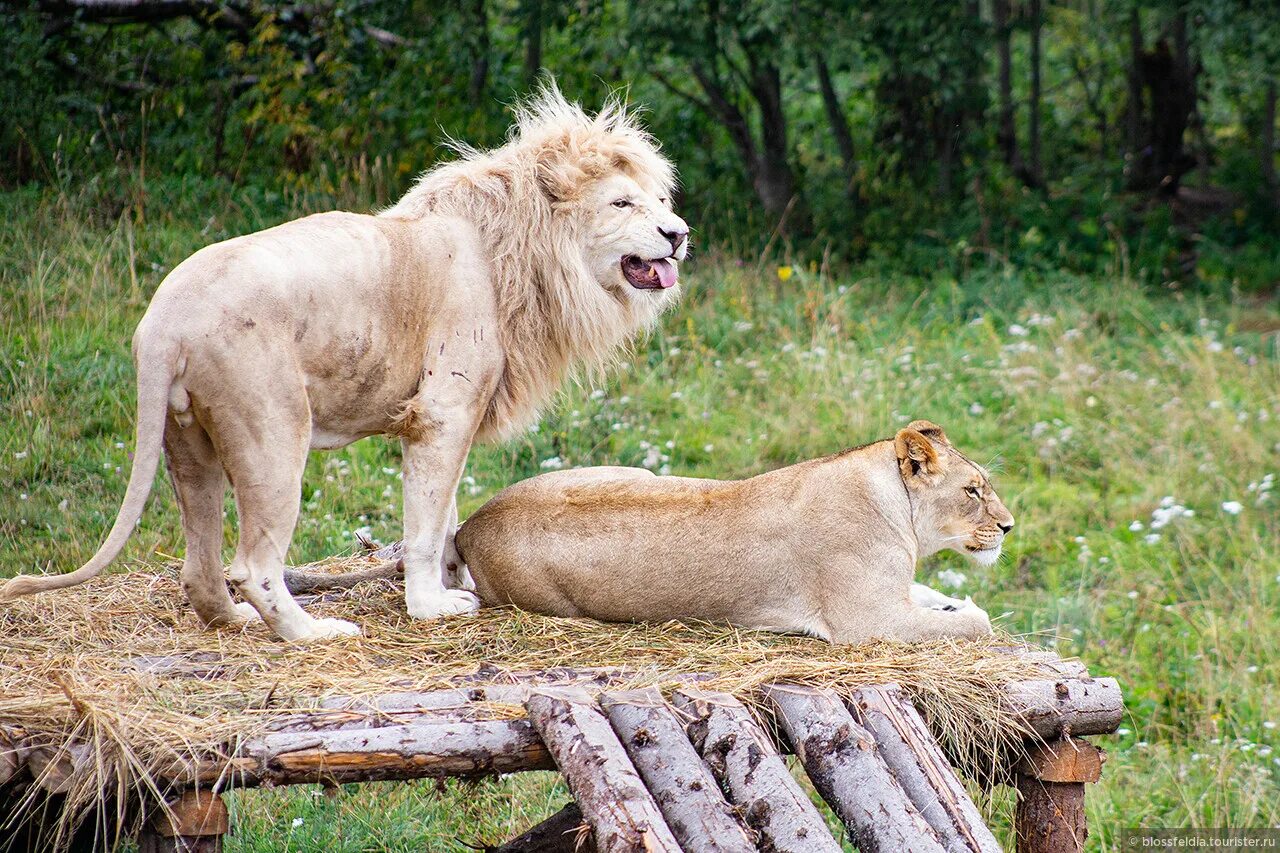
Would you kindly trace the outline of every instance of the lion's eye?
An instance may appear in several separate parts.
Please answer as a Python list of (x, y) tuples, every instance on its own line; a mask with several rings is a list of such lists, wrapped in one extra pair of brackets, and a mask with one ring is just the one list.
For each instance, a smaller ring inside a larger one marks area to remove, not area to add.
[(612, 206), (619, 209), (631, 207), (633, 203), (627, 199), (619, 199), (612, 202)]
[(980, 499), (981, 496), (979, 488), (973, 485), (966, 487), (965, 492), (971, 497), (975, 499)]

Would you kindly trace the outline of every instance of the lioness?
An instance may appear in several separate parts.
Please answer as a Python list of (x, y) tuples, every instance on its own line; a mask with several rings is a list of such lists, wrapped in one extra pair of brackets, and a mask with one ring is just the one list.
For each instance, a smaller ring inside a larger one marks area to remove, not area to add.
[(969, 600), (957, 601), (912, 582), (917, 560), (949, 547), (985, 566), (995, 562), (1014, 519), (994, 491), (986, 472), (953, 448), (940, 426), (917, 420), (889, 439), (737, 482), (656, 476), (641, 468), (594, 468), (544, 474), (505, 488), (460, 527), (456, 541), (482, 599), (558, 616), (583, 616), (609, 621), (707, 620), (847, 642), (876, 638), (916, 641), (942, 637), (974, 637), (992, 633), (988, 615)]
[[(617, 102), (590, 117), (551, 86), (519, 111), (511, 141), (490, 153), (462, 148), (460, 159), (427, 172), (396, 205), (377, 215), (323, 213), (207, 247), (177, 266), (161, 284), (133, 339), (139, 397), (135, 458), (123, 504), (104, 545), (84, 567), (63, 576), (14, 578), (0, 594), (8, 597), (77, 584), (99, 573), (119, 554), (142, 512), (163, 449), (177, 495), (187, 547), (180, 582), (203, 623), (215, 627), (260, 615), (280, 637), (294, 642), (360, 632), (351, 622), (310, 617), (285, 589), (282, 569), (298, 515), (302, 474), (309, 449), (335, 449), (375, 433), (399, 436), (403, 445), (406, 601), (410, 615), (425, 619), (474, 610), (479, 602), (470, 591), (446, 588), (458, 485), (472, 441), (507, 436), (530, 422), (575, 363), (599, 368), (677, 299), (677, 264), (688, 252), (688, 225), (670, 209), (674, 172), (653, 141)], [(241, 536), (229, 574), (246, 603), (235, 604), (224, 581), (221, 557), (224, 488), (228, 477), (235, 495)]]

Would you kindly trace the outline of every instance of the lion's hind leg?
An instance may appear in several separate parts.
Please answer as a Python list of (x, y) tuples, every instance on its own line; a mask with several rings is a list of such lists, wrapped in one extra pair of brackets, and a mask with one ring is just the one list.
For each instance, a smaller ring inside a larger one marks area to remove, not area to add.
[(164, 436), (165, 456), (179, 507), (186, 548), (180, 579), (183, 590), (201, 622), (206, 628), (236, 624), (258, 616), (248, 604), (235, 605), (226, 584), (221, 556), (223, 536), (223, 501), (226, 483), (222, 467), (207, 433), (197, 422), (182, 428), (171, 418), (167, 423)]
[(274, 388), (282, 399), (271, 400), (273, 411), (260, 412), (223, 411), (215, 434), (221, 458), (234, 490), (239, 524), (239, 542), (229, 573), (241, 596), (252, 605), (275, 634), (288, 641), (301, 642), (361, 633), (355, 624), (339, 619), (318, 619), (305, 612), (288, 591), (284, 578), (285, 559), (297, 521), (301, 496), (302, 478), (309, 447), (310, 416), (301, 382), (281, 389), (279, 385)]

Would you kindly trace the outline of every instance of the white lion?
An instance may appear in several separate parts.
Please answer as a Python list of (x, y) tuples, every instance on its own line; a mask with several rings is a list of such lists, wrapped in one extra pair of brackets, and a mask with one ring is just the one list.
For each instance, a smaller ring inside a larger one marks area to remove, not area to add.
[[(284, 587), (285, 558), (298, 515), (302, 474), (309, 449), (333, 449), (374, 434), (398, 435), (403, 446), (406, 603), (412, 617), (427, 619), (475, 610), (479, 602), (469, 590), (447, 588), (456, 516), (455, 495), (472, 441), (500, 439), (528, 424), (576, 364), (598, 369), (677, 300), (677, 262), (688, 254), (688, 227), (671, 209), (674, 170), (632, 115), (614, 101), (593, 117), (549, 87), (519, 111), (509, 142), (490, 152), (462, 149), (460, 159), (427, 172), (396, 205), (376, 216), (339, 212), (320, 214), (207, 247), (179, 265), (161, 284), (133, 339), (139, 400), (135, 458), (123, 505), (105, 543), (85, 566), (64, 576), (12, 578), (0, 593), (2, 598), (74, 585), (98, 574), (118, 555), (140, 517), (163, 449), (178, 498), (187, 545), (181, 584), (203, 623), (213, 627), (260, 615), (280, 637), (294, 642), (359, 632), (353, 623), (307, 615)], [(235, 605), (224, 580), (221, 559), (224, 477), (231, 479), (241, 536), (228, 574), (246, 603)]]

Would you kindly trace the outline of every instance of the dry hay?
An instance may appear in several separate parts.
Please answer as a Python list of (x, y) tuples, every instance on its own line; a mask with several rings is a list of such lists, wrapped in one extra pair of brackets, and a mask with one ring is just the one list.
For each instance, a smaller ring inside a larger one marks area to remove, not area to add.
[[(68, 822), (111, 799), (123, 819), (130, 798), (159, 799), (154, 780), (198, 760), (229, 755), (238, 741), (260, 735), (279, 717), (317, 707), (324, 698), (443, 688), (484, 665), (511, 672), (555, 668), (620, 667), (637, 674), (631, 686), (668, 685), (671, 673), (719, 673), (706, 687), (730, 692), (751, 703), (755, 687), (770, 681), (788, 681), (848, 690), (897, 681), (915, 702), (951, 754), (970, 772), (992, 767), (1017, 738), (999, 702), (999, 688), (1008, 682), (1046, 675), (1039, 666), (1006, 653), (1008, 637), (979, 642), (834, 646), (817, 640), (707, 625), (619, 625), (539, 616), (502, 607), (431, 623), (411, 620), (404, 611), (400, 584), (378, 580), (316, 598), (307, 605), (311, 613), (354, 620), (366, 635), (302, 647), (274, 640), (261, 622), (236, 630), (203, 631), (178, 587), (176, 563), (111, 574), (72, 589), (7, 603), (0, 610), (0, 722), (56, 743), (87, 743), (90, 759), (77, 766), (64, 810)], [(162, 657), (189, 661), (185, 677), (147, 671), (147, 662)], [(357, 556), (322, 564), (327, 571), (348, 571), (375, 565), (373, 558)]]

